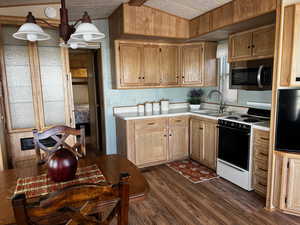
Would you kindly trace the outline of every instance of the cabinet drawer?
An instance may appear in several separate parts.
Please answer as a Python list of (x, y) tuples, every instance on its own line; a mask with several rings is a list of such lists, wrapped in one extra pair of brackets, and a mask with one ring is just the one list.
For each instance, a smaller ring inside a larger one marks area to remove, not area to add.
[(254, 175), (256, 175), (267, 179), (268, 173), (268, 167), (267, 162), (255, 159), (254, 164)]
[(262, 148), (259, 146), (255, 146), (255, 158), (256, 158), (260, 160), (262, 160), (266, 162), (268, 161), (268, 151), (267, 153), (266, 148)]
[(150, 119), (136, 120), (135, 123), (135, 130), (142, 130), (162, 129), (166, 128), (166, 121), (167, 121), (164, 117), (164, 119), (159, 118), (161, 119)]
[(265, 178), (259, 177), (261, 176), (254, 175), (254, 182), (253, 187), (257, 193), (261, 194), (262, 196), (266, 196), (267, 190), (267, 179)]
[(169, 118), (169, 126), (188, 126), (188, 118), (184, 116), (185, 117), (180, 116), (182, 117), (175, 117)]

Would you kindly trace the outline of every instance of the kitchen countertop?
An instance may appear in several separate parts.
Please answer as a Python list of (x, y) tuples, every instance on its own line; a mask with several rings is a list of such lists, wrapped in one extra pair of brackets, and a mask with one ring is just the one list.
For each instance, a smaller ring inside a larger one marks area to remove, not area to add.
[[(134, 112), (120, 113), (114, 115), (120, 119), (127, 120), (148, 119), (153, 118), (165, 117), (182, 116), (186, 116), (190, 115), (197, 116), (210, 119), (217, 120), (227, 116), (215, 116), (197, 113), (187, 108), (180, 108), (176, 109), (172, 109), (168, 111), (163, 112), (163, 111), (148, 113), (142, 113)], [(270, 130), (270, 121), (265, 121), (267, 122), (261, 122), (256, 124), (252, 124), (253, 128), (268, 131)]]
[(253, 125), (254, 130), (255, 129), (258, 129), (268, 131), (270, 130), (270, 121), (266, 121), (264, 122), (258, 123)]
[(128, 120), (145, 119), (161, 117), (184, 116), (191, 115), (192, 115), (216, 120), (225, 116), (213, 116), (209, 115), (201, 114), (194, 112), (189, 109), (185, 108), (182, 108), (178, 109), (172, 109), (168, 111), (162, 112), (143, 113), (133, 112), (127, 113), (123, 113), (115, 114), (115, 116), (124, 120)]

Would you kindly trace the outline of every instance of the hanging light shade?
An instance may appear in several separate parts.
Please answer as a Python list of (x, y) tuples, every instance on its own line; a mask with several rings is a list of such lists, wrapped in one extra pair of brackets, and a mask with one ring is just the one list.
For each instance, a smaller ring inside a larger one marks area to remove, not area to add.
[(41, 27), (35, 23), (35, 19), (30, 11), (27, 17), (26, 22), (26, 23), (21, 26), (17, 32), (13, 34), (13, 37), (17, 39), (23, 40), (27, 40), (32, 42), (39, 41), (47, 40), (51, 38), (47, 33), (45, 33)]
[(101, 39), (105, 38), (105, 35), (99, 31), (97, 27), (94, 24), (85, 22), (86, 23), (83, 23), (79, 24), (75, 32), (71, 36), (72, 39), (80, 41), (93, 42), (100, 42)]

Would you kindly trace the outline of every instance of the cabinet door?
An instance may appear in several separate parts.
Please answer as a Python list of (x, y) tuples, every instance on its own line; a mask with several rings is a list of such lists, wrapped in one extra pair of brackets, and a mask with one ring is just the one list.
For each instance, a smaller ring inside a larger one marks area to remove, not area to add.
[(252, 55), (252, 47), (251, 49), (252, 41), (252, 32), (248, 32), (246, 33), (238, 34), (231, 37), (230, 40), (230, 58), (233, 59), (241, 59), (249, 57), (253, 56)]
[(169, 119), (169, 140), (170, 158), (173, 160), (180, 159), (184, 158), (188, 156), (189, 135), (188, 117), (175, 117)]
[(190, 36), (192, 37), (196, 37), (209, 32), (210, 30), (210, 21), (211, 15), (210, 13), (206, 13), (206, 14), (200, 16), (192, 20), (191, 19), (190, 26)]
[(217, 145), (217, 132), (216, 123), (204, 122), (204, 138), (203, 159), (203, 164), (212, 169), (216, 169), (216, 165)]
[(244, 20), (255, 17), (268, 12), (272, 11), (276, 9), (276, 0), (262, 0), (264, 1), (258, 0), (234, 0), (233, 5), (234, 3), (234, 22), (236, 22)]
[(192, 45), (190, 46), (186, 46), (182, 47), (182, 71), (183, 75), (182, 76), (182, 80), (183, 84), (187, 84), (202, 85), (203, 67), (204, 54), (203, 45)]
[(158, 86), (160, 83), (160, 69), (159, 64), (160, 50), (158, 46), (149, 45), (145, 45), (143, 51), (143, 74), (142, 79), (145, 86), (149, 86), (153, 85), (154, 86)]
[(193, 119), (191, 119), (190, 124), (190, 154), (191, 158), (200, 162), (203, 158), (203, 148), (204, 138), (203, 140), (204, 133), (203, 122), (199, 120)]
[(287, 197), (286, 206), (288, 210), (291, 210), (300, 212), (300, 197), (299, 193), (300, 185), (300, 159), (289, 159), (289, 164), (287, 190)]
[(135, 141), (136, 163), (138, 165), (142, 165), (150, 163), (154, 163), (164, 161), (166, 161), (168, 156), (167, 147), (168, 142), (167, 125), (167, 119), (149, 119), (145, 120), (139, 120), (135, 121)]
[(265, 57), (269, 56), (272, 57), (274, 53), (275, 37), (275, 29), (274, 25), (266, 27), (253, 32), (253, 39), (252, 44), (253, 50), (252, 55), (255, 56), (261, 56)]
[(233, 3), (231, 2), (229, 3), (224, 5), (212, 11), (211, 16), (212, 20), (211, 22), (212, 26), (211, 26), (213, 31), (217, 29), (233, 23)]
[(161, 47), (160, 62), (161, 84), (165, 85), (174, 85), (178, 84), (179, 72), (179, 50), (177, 46), (163, 46), (165, 47)]
[(120, 60), (121, 86), (125, 87), (130, 86), (137, 86), (141, 84), (142, 72), (142, 51), (143, 47), (142, 45), (134, 44), (120, 44), (120, 50), (119, 52), (120, 56)]

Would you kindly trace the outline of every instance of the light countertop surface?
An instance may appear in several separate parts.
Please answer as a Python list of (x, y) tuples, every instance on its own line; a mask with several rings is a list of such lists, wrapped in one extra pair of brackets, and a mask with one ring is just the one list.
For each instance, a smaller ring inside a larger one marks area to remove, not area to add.
[[(115, 114), (115, 116), (121, 119), (126, 120), (149, 119), (154, 118), (165, 117), (182, 116), (186, 116), (190, 115), (197, 116), (204, 118), (216, 120), (228, 116), (216, 116), (208, 115), (201, 113), (201, 114), (194, 112), (191, 110), (187, 108), (180, 108), (178, 109), (173, 109), (163, 112), (165, 111), (153, 112), (149, 113), (145, 112), (146, 113), (131, 112), (121, 113)], [(267, 121), (265, 122), (258, 123), (253, 125), (253, 128), (269, 131), (270, 123), (271, 122)]]

